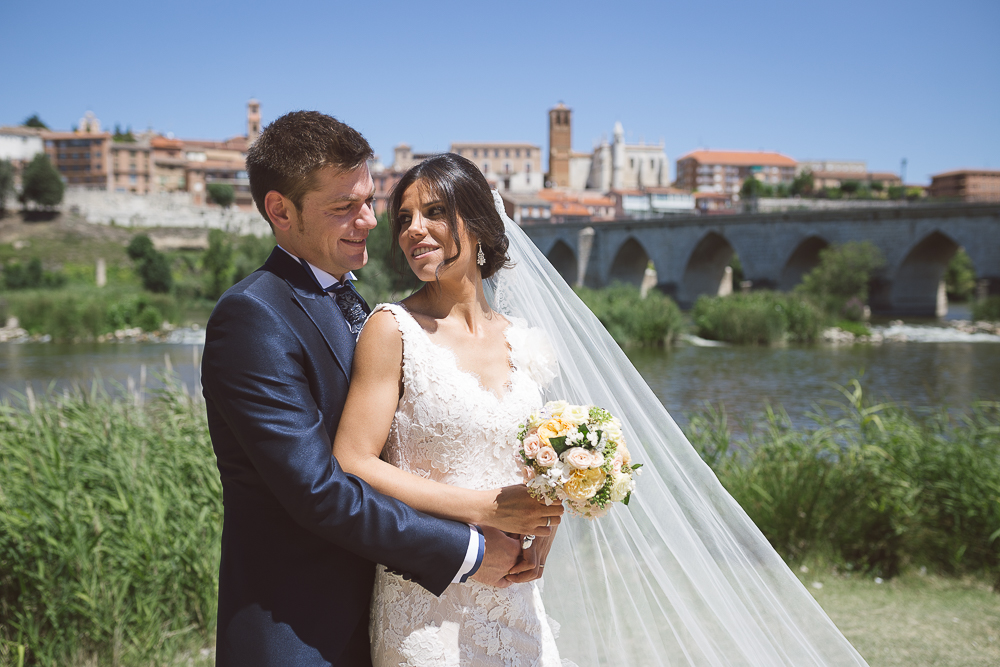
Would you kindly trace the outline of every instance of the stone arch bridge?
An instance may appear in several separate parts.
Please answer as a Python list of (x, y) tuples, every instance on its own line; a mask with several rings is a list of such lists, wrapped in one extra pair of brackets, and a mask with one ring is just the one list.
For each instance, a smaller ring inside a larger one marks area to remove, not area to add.
[(702, 294), (719, 294), (727, 275), (726, 268), (734, 254), (739, 256), (745, 277), (755, 288), (790, 290), (818, 263), (819, 251), (832, 244), (868, 240), (881, 249), (888, 263), (873, 281), (870, 303), (877, 313), (904, 316), (933, 316), (939, 307), (939, 289), (947, 264), (959, 247), (964, 247), (990, 293), (1000, 293), (1000, 204), (955, 204), (951, 205), (917, 205), (896, 208), (835, 211), (790, 211), (775, 213), (716, 216), (703, 215), (601, 223), (571, 223), (525, 226), (524, 230), (569, 283), (600, 287), (619, 281), (639, 285), (650, 260), (655, 265), (658, 289), (674, 297), (682, 307), (689, 307)]

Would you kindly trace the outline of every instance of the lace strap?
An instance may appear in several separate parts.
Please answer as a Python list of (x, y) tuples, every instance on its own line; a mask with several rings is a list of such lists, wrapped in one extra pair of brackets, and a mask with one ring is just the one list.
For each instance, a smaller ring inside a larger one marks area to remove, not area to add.
[(403, 355), (404, 377), (412, 366), (414, 352), (418, 349), (424, 349), (429, 342), (424, 331), (405, 307), (397, 303), (383, 303), (376, 306), (369, 317), (380, 311), (384, 310), (391, 313), (395, 319), (403, 340)]

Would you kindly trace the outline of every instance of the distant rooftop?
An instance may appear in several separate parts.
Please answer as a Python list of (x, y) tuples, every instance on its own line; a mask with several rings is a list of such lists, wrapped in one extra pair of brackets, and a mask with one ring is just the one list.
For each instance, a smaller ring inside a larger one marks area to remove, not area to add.
[(720, 164), (740, 166), (778, 166), (793, 167), (797, 164), (794, 159), (776, 152), (758, 151), (695, 150), (677, 159), (679, 160), (692, 159), (703, 164)]

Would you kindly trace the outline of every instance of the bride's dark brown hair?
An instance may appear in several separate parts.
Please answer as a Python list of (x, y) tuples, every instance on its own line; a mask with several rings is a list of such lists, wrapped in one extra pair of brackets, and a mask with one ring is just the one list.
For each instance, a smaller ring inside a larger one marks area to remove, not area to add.
[[(426, 186), (432, 194), (445, 204), (447, 221), (451, 235), (456, 244), (456, 254), (445, 259), (440, 268), (447, 266), (456, 261), (462, 252), (462, 244), (458, 232), (458, 218), (462, 219), (469, 234), (481, 244), (486, 263), (480, 267), (482, 279), (488, 278), (502, 268), (510, 266), (507, 254), (509, 243), (504, 230), (504, 222), (495, 208), (492, 192), (483, 174), (472, 161), (453, 153), (445, 153), (428, 159), (409, 169), (390, 192), (388, 209), (391, 233), (395, 247), (401, 231), (399, 213), (406, 190), (412, 185), (419, 182)], [(397, 248), (394, 247), (392, 256), (395, 265)]]

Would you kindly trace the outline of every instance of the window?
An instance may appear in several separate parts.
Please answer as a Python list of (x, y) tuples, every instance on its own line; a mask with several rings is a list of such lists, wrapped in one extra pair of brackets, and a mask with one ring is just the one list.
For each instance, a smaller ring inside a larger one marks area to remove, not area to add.
[(488, 174), (490, 166), (489, 162), (484, 162), (483, 165), (483, 172)]
[(510, 157), (510, 151), (511, 150), (507, 149), (505, 151), (505, 157)]
[(478, 149), (473, 149), (473, 157), (478, 157)]
[(526, 157), (530, 158), (531, 156), (531, 149), (527, 149), (526, 152)]
[(493, 157), (496, 158), (500, 157), (499, 150), (500, 149), (494, 149), (493, 153)]
[(526, 162), (525, 165), (525, 173), (531, 174), (531, 166), (532, 168), (531, 162)]
[(521, 157), (521, 151), (520, 149), (516, 149), (515, 154), (516, 157)]

